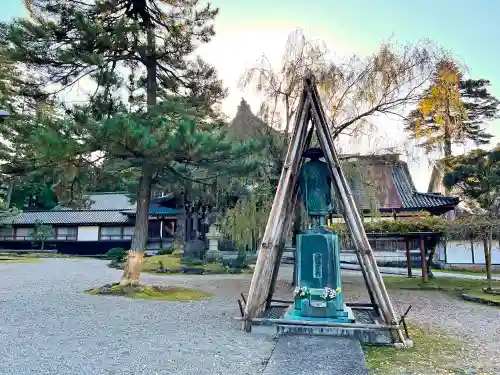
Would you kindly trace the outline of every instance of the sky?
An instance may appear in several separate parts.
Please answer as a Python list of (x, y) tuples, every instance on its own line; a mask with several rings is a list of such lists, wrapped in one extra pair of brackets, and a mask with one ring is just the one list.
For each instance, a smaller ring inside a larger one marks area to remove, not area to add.
[[(243, 96), (256, 113), (262, 100), (252, 88), (242, 91), (237, 86), (238, 78), (247, 68), (251, 67), (262, 54), (266, 55), (274, 66), (278, 64), (288, 36), (294, 30), (301, 27), (308, 37), (324, 41), (329, 49), (339, 55), (367, 55), (376, 51), (380, 43), (390, 39), (403, 43), (429, 38), (437, 42), (457, 56), (461, 62), (466, 64), (471, 78), (487, 78), (492, 84), (490, 91), (500, 99), (500, 48), (495, 47), (500, 39), (500, 23), (497, 18), (500, 13), (500, 1), (490, 0), (414, 0), (410, 1), (392, 0), (252, 0), (213, 0), (212, 4), (221, 10), (215, 22), (216, 36), (210, 43), (201, 47), (198, 52), (202, 57), (215, 66), (229, 92), (229, 96), (223, 104), (223, 110), (230, 117), (234, 116), (239, 102)], [(375, 138), (378, 144), (393, 144), (403, 142), (406, 136), (402, 131), (402, 124), (394, 125), (388, 121), (386, 127), (384, 122), (380, 123), (376, 136), (347, 146), (352, 148), (348, 153), (363, 153), (368, 151)], [(431, 170), (429, 160), (420, 152), (408, 162), (417, 190), (426, 192)], [(26, 15), (21, 0), (1, 0), (0, 21)], [(488, 130), (495, 135), (492, 145), (500, 141), (500, 121), (488, 125)]]

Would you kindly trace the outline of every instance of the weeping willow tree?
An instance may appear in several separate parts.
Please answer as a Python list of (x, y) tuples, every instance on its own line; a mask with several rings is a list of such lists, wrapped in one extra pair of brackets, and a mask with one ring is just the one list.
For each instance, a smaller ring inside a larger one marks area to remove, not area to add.
[(230, 239), (234, 242), (238, 249), (249, 249), (255, 252), (264, 232), (269, 214), (271, 209), (273, 196), (267, 193), (269, 189), (263, 189), (258, 187), (252, 190), (251, 194), (239, 200), (233, 207), (229, 208), (224, 216), (219, 220), (220, 230), (224, 237)]

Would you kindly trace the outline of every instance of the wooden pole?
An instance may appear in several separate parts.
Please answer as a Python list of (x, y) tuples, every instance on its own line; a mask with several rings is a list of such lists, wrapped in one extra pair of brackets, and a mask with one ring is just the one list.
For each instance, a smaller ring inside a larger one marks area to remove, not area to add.
[[(475, 239), (471, 238), (471, 258), (472, 264), (475, 264), (475, 255), (474, 250), (475, 252), (474, 245), (474, 240)], [(446, 263), (446, 258), (445, 261)]]
[[(325, 156), (332, 174), (332, 179), (335, 183), (337, 194), (342, 201), (344, 219), (348, 227), (356, 247), (356, 253), (361, 255), (358, 258), (360, 266), (364, 276), (366, 275), (368, 290), (373, 293), (374, 305), (379, 305), (383, 319), (388, 320), (388, 315), (386, 306), (375, 277), (372, 270), (369, 266), (369, 260), (366, 256), (367, 248), (361, 237), (360, 230), (363, 226), (360, 220), (356, 220), (355, 214), (357, 213), (354, 203), (349, 201), (349, 191), (343, 183), (343, 175), (334, 158), (331, 147), (329, 147), (327, 137), (324, 131), (318, 131), (319, 142), (325, 152)], [(321, 121), (316, 110), (312, 110), (316, 123), (320, 126)]]
[[(395, 313), (370, 245), (355, 203), (344, 175), (337, 155), (323, 109), (317, 99), (319, 96), (311, 78), (305, 80), (306, 88), (312, 104), (311, 112), (313, 121), (317, 129), (318, 137), (328, 163), (337, 192), (342, 200), (344, 205), (344, 218), (355, 241), (357, 252), (361, 253), (361, 257), (365, 258), (366, 276), (376, 298), (384, 319), (387, 324), (397, 324), (396, 314)], [(404, 336), (401, 330), (391, 331), (394, 341), (399, 341), (405, 346)]]
[(422, 279), (424, 283), (428, 283), (428, 276), (426, 260), (425, 242), (425, 236), (420, 236), (420, 249), (421, 261)]
[(287, 201), (291, 196), (293, 192), (293, 178), (297, 175), (303, 146), (306, 137), (307, 127), (310, 117), (310, 102), (305, 91), (300, 99), (293, 133), (276, 193), (261, 244), (249, 291), (247, 303), (245, 307), (245, 313), (243, 327), (248, 333), (251, 329), (251, 320), (264, 310), (269, 294), (273, 277), (275, 266), (279, 253), (279, 246), (281, 242), (286, 218)]
[(406, 239), (405, 241), (406, 249), (407, 263), (408, 273), (408, 277), (411, 278), (412, 278), (412, 267), (411, 256), (410, 243), (409, 239)]
[(271, 286), (269, 289), (266, 305), (267, 310), (270, 306), (271, 302), (275, 289), (276, 285), (282, 258), (285, 246), (285, 241), (286, 235), (290, 232), (293, 212), (296, 205), (298, 194), (298, 188), (296, 184), (295, 186), (291, 202), (288, 205), (286, 212), (286, 220), (285, 226), (284, 235), (280, 244), (278, 256), (276, 260), (271, 281)]
[[(394, 329), (400, 327), (397, 325), (378, 324), (360, 323), (353, 323), (331, 322), (322, 322), (296, 321), (279, 319), (267, 318), (254, 318), (253, 321), (257, 323), (275, 323), (283, 325), (296, 326), (322, 327), (337, 328), (344, 328), (367, 329), (374, 329), (383, 330)], [(235, 320), (239, 320), (239, 318), (235, 318)]]
[[(290, 233), (293, 220), (297, 205), (297, 201), (299, 197), (299, 192), (298, 179), (301, 168), (303, 164), (303, 159), (301, 158), (297, 173), (293, 177), (293, 183), (292, 185), (293, 189), (292, 198), (288, 204), (285, 217), (286, 218), (285, 227), (282, 239), (282, 244), (280, 244), (280, 248), (277, 260), (274, 269), (266, 305), (266, 309), (270, 307), (272, 297), (274, 293), (280, 266), (285, 246), (286, 236)], [(308, 131), (305, 142), (299, 146), (299, 150), (303, 150), (308, 148), (313, 134), (314, 127), (312, 125)], [(296, 274), (296, 253), (295, 251), (294, 264), (294, 268), (292, 286), (294, 286)]]

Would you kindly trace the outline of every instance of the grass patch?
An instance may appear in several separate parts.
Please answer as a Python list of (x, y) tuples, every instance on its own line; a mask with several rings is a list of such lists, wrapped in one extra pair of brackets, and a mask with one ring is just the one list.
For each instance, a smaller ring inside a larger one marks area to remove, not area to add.
[(212, 296), (212, 293), (181, 287), (166, 287), (143, 285), (122, 287), (117, 284), (110, 284), (102, 287), (88, 290), (86, 292), (93, 295), (103, 295), (122, 296), (131, 298), (144, 299), (175, 301), (196, 301), (206, 299)]
[(409, 328), (409, 333), (414, 343), (414, 347), (407, 349), (398, 349), (390, 347), (379, 347), (363, 345), (367, 366), (371, 375), (392, 375), (406, 373), (410, 374), (419, 373), (435, 373), (439, 371), (447, 371), (446, 374), (458, 374), (449, 365), (453, 363), (453, 358), (460, 351), (461, 343), (451, 339), (445, 334), (436, 330), (429, 330), (413, 326)]
[[(432, 269), (432, 272), (436, 274), (443, 273), (458, 274), (476, 276), (484, 276), (486, 279), (486, 273), (484, 269), (478, 268), (477, 269), (473, 268), (454, 268), (450, 269)], [(412, 268), (412, 271), (414, 271), (414, 276), (417, 275), (421, 275), (421, 269), (419, 268)], [(496, 271), (493, 271), (492, 274), (494, 276), (500, 276), (500, 272)]]
[[(174, 274), (180, 272), (180, 269), (184, 266), (181, 262), (180, 254), (173, 254), (161, 255), (157, 255), (149, 257), (145, 257), (142, 265), (141, 272), (152, 273), (159, 275), (165, 275)], [(199, 268), (211, 273), (219, 274), (223, 274), (228, 273), (228, 269), (219, 263), (209, 263), (207, 264), (191, 266), (187, 265), (185, 267), (190, 267)], [(161, 261), (164, 268), (172, 271), (168, 273), (157, 273), (156, 271), (159, 267)], [(247, 269), (243, 269), (241, 273), (253, 273), (253, 269), (249, 268)]]
[[(462, 293), (466, 293), (470, 294), (471, 291), (480, 291), (487, 286), (486, 280), (478, 279), (465, 279), (446, 277), (438, 277), (430, 279), (428, 283), (423, 283), (421, 277), (415, 277), (411, 278), (392, 276), (384, 276), (383, 279), (388, 289), (397, 290), (397, 289), (410, 290), (438, 290), (457, 296)], [(500, 281), (496, 280), (492, 280), (493, 288), (500, 288)]]
[(468, 294), (474, 297), (479, 298), (493, 302), (498, 303), (500, 303), (500, 295), (498, 295), (486, 293), (482, 291), (472, 291), (467, 293)]
[(0, 263), (4, 264), (13, 263), (36, 263), (40, 261), (40, 258), (20, 257), (12, 257), (8, 258), (4, 257), (0, 257)]
[(173, 255), (158, 255), (149, 257), (145, 257), (142, 266), (142, 272), (155, 272), (159, 267), (159, 262), (162, 262), (164, 267), (170, 269), (180, 269), (181, 266), (180, 261), (180, 257)]

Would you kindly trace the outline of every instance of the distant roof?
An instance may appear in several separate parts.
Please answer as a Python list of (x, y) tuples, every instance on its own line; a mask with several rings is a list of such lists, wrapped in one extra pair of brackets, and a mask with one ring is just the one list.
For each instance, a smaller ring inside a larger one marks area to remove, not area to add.
[[(132, 209), (135, 209), (135, 203), (131, 203), (130, 195), (126, 192), (104, 192), (100, 193), (92, 193), (85, 196), (90, 202), (90, 206), (85, 210), (113, 210), (120, 211)], [(58, 211), (65, 210), (70, 210), (72, 209), (62, 206), (57, 206), (52, 209)]]
[(268, 125), (251, 111), (249, 104), (242, 98), (237, 110), (237, 112), (235, 116), (228, 126), (228, 135), (236, 140), (247, 141), (259, 135), (278, 134), (279, 132)]
[[(129, 194), (125, 192), (104, 192), (102, 193), (91, 193), (86, 196), (91, 202), (89, 207), (84, 209), (73, 209), (62, 206), (58, 206), (51, 210), (45, 211), (27, 211), (14, 216), (8, 216), (0, 219), (0, 224), (31, 225), (40, 222), (53, 225), (78, 224), (82, 225), (115, 224), (121, 225), (126, 224), (133, 225), (133, 216), (135, 213), (136, 205), (131, 203)], [(160, 206), (154, 203), (171, 200), (175, 196), (172, 194), (168, 194), (164, 196), (156, 197), (151, 199), (152, 204), (150, 210), (150, 215), (176, 215), (181, 211), (174, 209)]]
[(459, 202), (459, 198), (437, 194), (417, 192), (410, 174), (407, 163), (399, 159), (398, 154), (388, 154), (386, 155), (345, 155), (341, 157), (344, 165), (356, 166), (359, 173), (346, 174), (356, 199), (363, 210), (371, 210), (374, 202), (381, 212), (426, 210), (445, 211), (453, 209)]
[(38, 222), (54, 225), (55, 224), (61, 225), (70, 224), (78, 224), (82, 225), (87, 224), (126, 224), (128, 223), (133, 224), (127, 216), (118, 211), (94, 211), (90, 210), (80, 211), (74, 211), (65, 210), (61, 211), (36, 211), (24, 212), (18, 215), (13, 216), (0, 219), (0, 224), (31, 225), (35, 224)]

